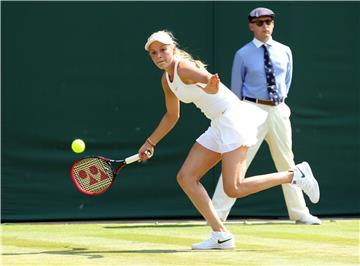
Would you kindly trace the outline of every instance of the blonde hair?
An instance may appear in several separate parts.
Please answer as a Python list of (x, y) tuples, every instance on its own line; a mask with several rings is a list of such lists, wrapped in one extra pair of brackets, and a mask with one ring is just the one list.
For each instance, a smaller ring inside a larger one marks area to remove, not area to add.
[(167, 30), (163, 30), (165, 33), (169, 35), (177, 49), (176, 48), (175, 56), (182, 59), (188, 60), (195, 63), (195, 65), (199, 68), (205, 68), (207, 65), (205, 63), (198, 59), (194, 59), (192, 55), (184, 50), (179, 48), (179, 44), (177, 43), (176, 39), (171, 32)]

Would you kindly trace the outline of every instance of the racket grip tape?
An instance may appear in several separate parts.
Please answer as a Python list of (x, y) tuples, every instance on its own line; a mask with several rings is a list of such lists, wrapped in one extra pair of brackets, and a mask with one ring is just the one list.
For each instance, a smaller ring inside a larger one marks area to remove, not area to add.
[[(136, 154), (131, 156), (126, 158), (125, 161), (126, 164), (129, 164), (140, 160), (140, 158), (139, 154)], [(148, 150), (144, 153), (146, 154), (149, 159), (152, 155), (151, 151)]]

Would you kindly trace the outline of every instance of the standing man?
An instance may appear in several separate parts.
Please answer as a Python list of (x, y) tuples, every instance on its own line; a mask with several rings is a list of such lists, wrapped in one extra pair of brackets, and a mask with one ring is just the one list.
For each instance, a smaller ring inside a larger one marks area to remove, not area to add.
[[(266, 121), (259, 127), (257, 144), (249, 148), (247, 158), (247, 166), (249, 166), (264, 139), (268, 143), (272, 158), (278, 171), (283, 171), (294, 168), (295, 164), (292, 149), (292, 132), (290, 120), (290, 110), (284, 101), (288, 94), (291, 82), (293, 65), (292, 58), (292, 54), (290, 48), (272, 39), (272, 34), (274, 27), (274, 19), (275, 15), (273, 11), (266, 8), (260, 7), (251, 11), (248, 17), (249, 23), (249, 29), (254, 33), (254, 39), (236, 52), (233, 63), (231, 81), (231, 89), (241, 100), (250, 102), (266, 111), (268, 114)], [(297, 223), (308, 224), (321, 224), (321, 220), (310, 214), (305, 202), (301, 189), (291, 184), (284, 184), (282, 187), (290, 219)], [(215, 208), (220, 218), (225, 221), (236, 199), (228, 197), (224, 192), (222, 179), (221, 175), (212, 200)]]

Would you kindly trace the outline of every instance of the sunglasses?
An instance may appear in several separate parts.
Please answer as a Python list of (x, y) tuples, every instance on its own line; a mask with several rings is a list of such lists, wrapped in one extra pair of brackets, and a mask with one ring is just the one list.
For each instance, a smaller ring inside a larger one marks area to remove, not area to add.
[(266, 25), (270, 25), (273, 21), (273, 19), (268, 19), (264, 20), (257, 20), (250, 22), (253, 23), (254, 23), (259, 27), (263, 26), (264, 22)]

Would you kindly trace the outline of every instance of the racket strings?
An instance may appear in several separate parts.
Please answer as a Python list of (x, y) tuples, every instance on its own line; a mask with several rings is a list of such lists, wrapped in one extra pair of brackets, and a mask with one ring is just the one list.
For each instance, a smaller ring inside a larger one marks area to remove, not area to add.
[(85, 191), (93, 193), (101, 192), (111, 186), (113, 177), (113, 172), (110, 166), (104, 161), (98, 158), (88, 158), (80, 160), (73, 169), (74, 171), (74, 176), (76, 181), (81, 188)]

